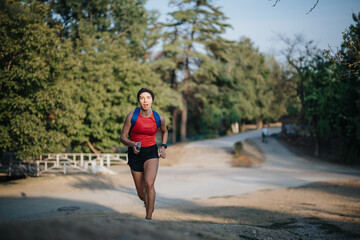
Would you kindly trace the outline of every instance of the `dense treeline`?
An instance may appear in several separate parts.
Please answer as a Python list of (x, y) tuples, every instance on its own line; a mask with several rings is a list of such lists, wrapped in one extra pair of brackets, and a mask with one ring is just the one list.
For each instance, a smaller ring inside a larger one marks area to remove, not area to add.
[(359, 74), (359, 16), (354, 15), (355, 24), (344, 34), (344, 43), (339, 53), (321, 53), (309, 43), (303, 43), (304, 55), (293, 54), (293, 47), (302, 42), (289, 42), (289, 48), (284, 50), (288, 65), (281, 64), (272, 57), (260, 53), (248, 37), (231, 42), (221, 36), (230, 26), (221, 10), (208, 0), (192, 0), (176, 1), (176, 11), (169, 13), (170, 20), (165, 23), (158, 22), (158, 12), (144, 9), (145, 0), (64, 1), (60, 0), (26, 1), (7, 1), (1, 0), (0, 34), (1, 38), (0, 53), (1, 70), (0, 77), (0, 144), (2, 152), (15, 151), (24, 158), (46, 152), (70, 151), (75, 152), (114, 152), (119, 144), (120, 131), (127, 113), (137, 106), (136, 92), (142, 87), (151, 87), (156, 95), (154, 109), (166, 117), (173, 143), (197, 136), (218, 136), (237, 131), (235, 126), (247, 122), (258, 123), (260, 128), (263, 122), (276, 121), (282, 116), (289, 114), (297, 116), (296, 121), (310, 124), (312, 136), (316, 139), (334, 138), (341, 143), (341, 159), (350, 161), (359, 158), (360, 129)]

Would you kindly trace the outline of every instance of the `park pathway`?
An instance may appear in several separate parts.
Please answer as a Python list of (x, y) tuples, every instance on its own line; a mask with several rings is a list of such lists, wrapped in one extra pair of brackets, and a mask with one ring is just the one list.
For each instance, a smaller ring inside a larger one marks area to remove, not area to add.
[[(231, 196), (245, 194), (263, 190), (300, 186), (318, 181), (346, 179), (360, 179), (360, 170), (322, 162), (312, 162), (297, 156), (290, 152), (274, 138), (270, 138), (267, 144), (261, 144), (260, 131), (251, 131), (244, 133), (210, 140), (198, 141), (185, 144), (180, 154), (184, 160), (171, 167), (160, 167), (156, 183), (157, 196), (156, 209), (173, 209), (192, 206), (195, 200), (223, 196)], [(78, 175), (39, 179), (32, 179), (28, 182), (18, 183), (13, 183), (13, 186), (0, 186), (0, 221), (34, 219), (46, 217), (55, 217), (64, 214), (56, 210), (64, 206), (75, 206), (80, 207), (76, 214), (87, 214), (103, 212), (113, 212), (143, 215), (143, 206), (137, 195), (127, 166), (112, 168), (118, 174), (109, 176)], [(265, 156), (265, 164), (259, 168), (231, 168), (229, 164), (231, 157), (229, 150), (235, 142), (246, 139), (251, 138), (259, 147)], [(271, 128), (269, 134), (279, 132), (281, 128)]]
[[(261, 133), (258, 129), (257, 131), (249, 131), (244, 133), (213, 139), (192, 142), (188, 144), (185, 144), (177, 162), (173, 167), (178, 168), (231, 168), (230, 162), (231, 162), (233, 155), (233, 147), (236, 142), (260, 137)], [(282, 130), (278, 127), (269, 129), (269, 134), (279, 133)]]
[[(315, 162), (305, 159), (294, 154), (287, 149), (274, 138), (270, 137), (267, 144), (261, 143), (261, 130), (256, 130), (235, 135), (208, 140), (192, 142), (184, 146), (181, 161), (173, 167), (160, 168), (157, 183), (157, 191), (159, 196), (172, 201), (175, 199), (184, 199), (189, 200), (199, 198), (206, 198), (220, 196), (236, 195), (254, 192), (261, 190), (274, 189), (299, 186), (319, 181), (346, 179), (360, 179), (360, 171), (349, 167), (317, 161)], [(259, 168), (231, 168), (230, 164), (231, 156), (228, 152), (235, 142), (244, 140), (250, 137), (256, 144), (265, 156), (265, 162), (263, 166)], [(280, 132), (280, 128), (276, 127), (269, 130), (271, 134)]]

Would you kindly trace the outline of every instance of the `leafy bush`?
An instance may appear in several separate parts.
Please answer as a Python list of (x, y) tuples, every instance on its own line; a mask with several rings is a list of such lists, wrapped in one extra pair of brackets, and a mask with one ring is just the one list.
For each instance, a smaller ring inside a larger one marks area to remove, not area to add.
[(241, 141), (237, 141), (239, 142), (236, 142), (234, 146), (235, 150), (235, 154), (237, 155), (241, 155), (243, 150), (243, 143)]

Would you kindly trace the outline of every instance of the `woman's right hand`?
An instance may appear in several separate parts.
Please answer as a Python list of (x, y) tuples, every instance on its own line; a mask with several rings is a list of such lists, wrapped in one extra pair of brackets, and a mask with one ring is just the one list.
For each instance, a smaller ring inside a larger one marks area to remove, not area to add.
[(133, 146), (133, 148), (134, 154), (138, 154), (140, 152), (139, 143), (141, 142), (135, 142)]

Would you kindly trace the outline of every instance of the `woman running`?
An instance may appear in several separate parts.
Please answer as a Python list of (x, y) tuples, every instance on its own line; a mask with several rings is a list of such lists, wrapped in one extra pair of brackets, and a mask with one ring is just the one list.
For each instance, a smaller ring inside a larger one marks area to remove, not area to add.
[[(156, 194), (154, 186), (158, 168), (159, 161), (159, 157), (166, 158), (166, 153), (168, 133), (166, 126), (164, 117), (152, 110), (152, 105), (154, 101), (154, 94), (149, 88), (143, 88), (138, 91), (137, 98), (140, 104), (140, 108), (138, 108), (128, 114), (123, 125), (120, 141), (124, 144), (128, 146), (128, 161), (137, 191), (138, 197), (144, 202), (146, 209), (146, 217), (144, 218), (151, 220), (154, 208)], [(161, 147), (159, 151), (155, 141), (155, 135), (159, 127), (162, 133), (162, 142)]]

